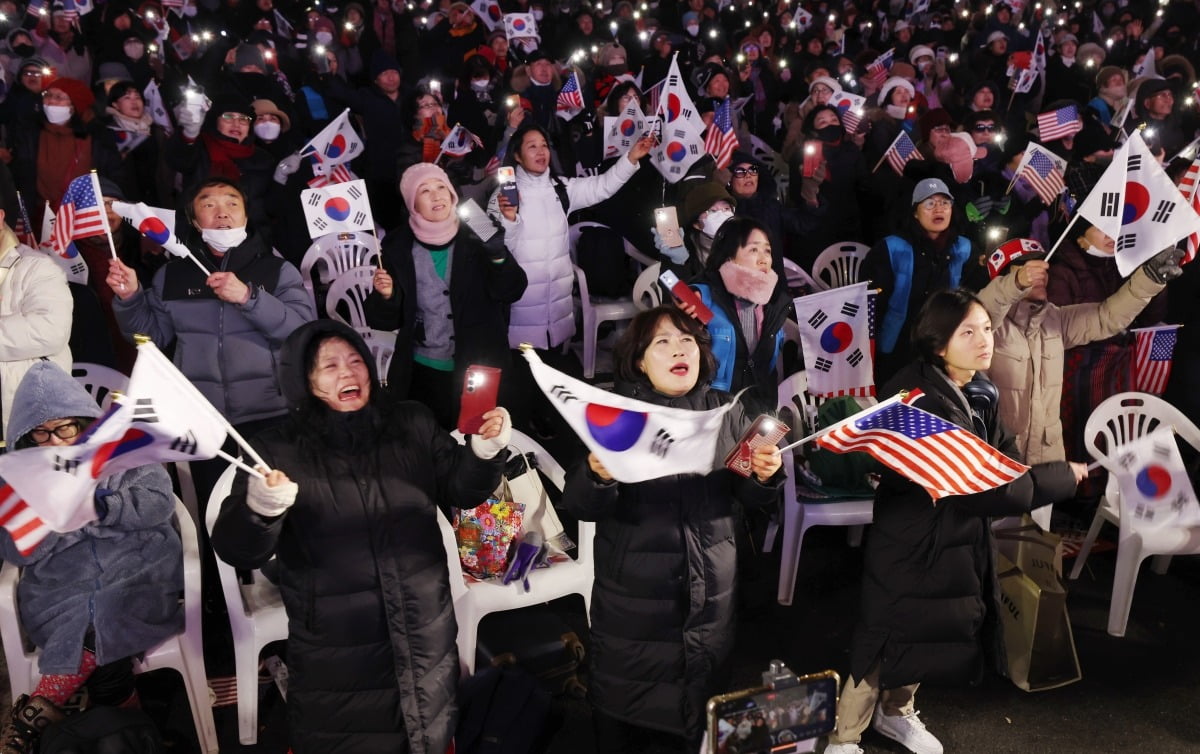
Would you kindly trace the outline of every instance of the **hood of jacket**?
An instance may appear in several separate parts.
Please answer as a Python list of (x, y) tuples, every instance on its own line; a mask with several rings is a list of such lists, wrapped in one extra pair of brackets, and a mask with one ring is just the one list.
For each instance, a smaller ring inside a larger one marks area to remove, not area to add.
[(362, 337), (350, 327), (340, 322), (324, 319), (307, 322), (291, 333), (282, 345), (277, 369), (277, 376), (280, 387), (290, 411), (296, 411), (305, 405), (311, 395), (305, 361), (305, 354), (310, 344), (319, 337), (328, 334), (340, 336), (356, 348), (368, 366), (372, 390), (379, 390), (379, 380), (376, 363)]
[(31, 366), (18, 386), (7, 428), (6, 442), (9, 449), (15, 448), (17, 441), (34, 428), (49, 420), (76, 417), (95, 419), (102, 415), (103, 411), (92, 396), (69, 374), (53, 362), (41, 360)]

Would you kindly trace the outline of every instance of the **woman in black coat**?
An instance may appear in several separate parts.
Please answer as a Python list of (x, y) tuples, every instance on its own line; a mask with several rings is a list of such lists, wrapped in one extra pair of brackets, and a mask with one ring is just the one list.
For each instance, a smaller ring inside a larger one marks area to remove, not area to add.
[(259, 568), (276, 554), (280, 567), (280, 584), (288, 621), (288, 721), (291, 747), (295, 754), (380, 752), (443, 754), (452, 740), (457, 715), (455, 693), (460, 670), (446, 556), (436, 516), (438, 509), (473, 506), (486, 499), (499, 483), (502, 463), (498, 455), (512, 434), (506, 410), (488, 411), (480, 433), (461, 446), (437, 426), (431, 413), (418, 403), (388, 403), (376, 388), (375, 365), (363, 340), (349, 327), (328, 319), (302, 325), (285, 341), (280, 358), (280, 384), (290, 406), (290, 425), (259, 434), (254, 445), (273, 469), (262, 479), (239, 473), (213, 530), (213, 546), (222, 559), (239, 568)]
[[(1085, 464), (1058, 462), (1037, 464), (1014, 481), (987, 491), (933, 500), (925, 488), (887, 468), (876, 491), (873, 525), (866, 545), (860, 619), (852, 641), (850, 673), (839, 702), (838, 725), (826, 753), (847, 754), (860, 750), (857, 743), (868, 724), (915, 752), (942, 752), (941, 744), (925, 728), (914, 710), (913, 699), (919, 682), (974, 684), (983, 678), (985, 650), (1005, 674), (1003, 642), (999, 622), (999, 592), (995, 575), (990, 517), (1020, 515), (1034, 507), (1069, 498), (1087, 473)], [(980, 437), (1010, 457), (1019, 455), (1012, 437), (998, 422), (996, 387), (976, 373), (989, 367), (994, 347), (990, 318), (977, 297), (962, 289), (937, 291), (926, 302), (911, 333), (917, 358), (883, 387), (882, 396), (920, 389), (923, 394), (914, 405)]]
[[(674, 475), (633, 484), (616, 482), (594, 454), (572, 471), (563, 494), (563, 505), (580, 519), (596, 521), (595, 574), (591, 606), (592, 654), (590, 692), (597, 732), (597, 750), (610, 754), (642, 750), (647, 742), (662, 737), (672, 750), (694, 752), (703, 731), (706, 699), (722, 691), (734, 640), (736, 561), (734, 505), (761, 506), (774, 502), (781, 486), (780, 461), (773, 445), (756, 450), (749, 479), (738, 476), (720, 464), (749, 423), (738, 405), (725, 416), (712, 472), (705, 475)], [(669, 306), (638, 313), (618, 343), (613, 359), (618, 393), (649, 403), (679, 409), (708, 410), (730, 402), (730, 396), (707, 388), (715, 364), (702, 326), (676, 308)]]
[[(396, 397), (421, 401), (431, 408), (440, 425), (450, 430), (456, 423), (464, 371), (472, 364), (508, 370), (512, 364), (507, 338), (508, 308), (524, 294), (528, 277), (504, 245), (504, 233), (498, 230), (485, 244), (457, 215), (457, 194), (443, 169), (430, 163), (419, 163), (406, 170), (400, 182), (400, 191), (410, 211), (410, 222), (389, 232), (383, 244), (382, 263), (364, 307), (367, 324), (376, 330), (400, 330), (387, 376), (387, 389)], [(480, 222), (491, 224), (481, 211)]]

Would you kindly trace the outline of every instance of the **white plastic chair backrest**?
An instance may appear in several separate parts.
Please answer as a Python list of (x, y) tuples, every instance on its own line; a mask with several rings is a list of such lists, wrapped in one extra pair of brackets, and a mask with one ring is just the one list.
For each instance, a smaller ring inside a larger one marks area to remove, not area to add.
[[(231, 490), (238, 468), (230, 464), (219, 477), (210, 494), (205, 514), (205, 526), (210, 537), (223, 505)], [(252, 607), (247, 605), (240, 584), (240, 578), (236, 570), (218, 556), (215, 556), (223, 594), (228, 609), (241, 604), (244, 616), (249, 616)], [(254, 581), (266, 579), (259, 569), (255, 569), (250, 576)]]
[(1164, 400), (1151, 394), (1136, 392), (1123, 392), (1109, 397), (1099, 404), (1090, 415), (1085, 425), (1085, 445), (1090, 455), (1112, 472), (1119, 470), (1113, 457), (1115, 449), (1147, 434), (1163, 424), (1173, 427), (1176, 433), (1195, 448), (1200, 450), (1200, 429), (1178, 409)]
[(658, 306), (662, 301), (661, 289), (658, 284), (658, 277), (660, 273), (661, 264), (657, 262), (648, 267), (639, 275), (634, 284), (633, 291), (633, 302), (641, 310), (647, 310)]
[(364, 266), (378, 266), (380, 259), (380, 245), (378, 239), (372, 234), (363, 232), (331, 234), (317, 238), (306, 252), (302, 260), (300, 270), (305, 287), (312, 291), (313, 287), (312, 272), (315, 267), (320, 284), (328, 285), (341, 274), (355, 267)]
[(341, 273), (330, 285), (326, 299), (326, 312), (329, 317), (356, 328), (366, 328), (365, 313), (365, 300), (372, 291), (375, 268), (370, 266), (359, 266)]
[(394, 354), (397, 336), (396, 332), (376, 330), (368, 327), (355, 327), (356, 332), (362, 337), (370, 352), (375, 362), (379, 379), (382, 385), (387, 385), (387, 371)]
[(831, 289), (859, 282), (858, 276), (861, 264), (870, 249), (867, 245), (855, 242), (842, 242), (833, 244), (821, 252), (813, 263), (813, 277)]
[(76, 380), (96, 401), (103, 408), (107, 409), (112, 399), (112, 391), (125, 391), (128, 386), (128, 377), (114, 369), (101, 365), (82, 362), (77, 362), (72, 366), (71, 373)]
[(591, 306), (590, 294), (588, 288), (586, 273), (577, 265), (572, 264), (579, 289), (579, 293), (581, 304), (585, 307)]
[(794, 296), (797, 291), (819, 291), (826, 290), (826, 284), (815, 279), (796, 262), (784, 256), (783, 261), (786, 283), (789, 290)]
[(799, 371), (783, 379), (778, 386), (777, 409), (788, 408), (794, 413), (793, 433), (797, 439), (811, 433), (815, 429), (817, 421), (817, 412), (822, 400), (807, 393), (807, 377), (805, 371)]
[[(596, 227), (610, 229), (608, 225), (593, 221), (581, 221), (569, 226), (568, 233), (569, 252), (572, 261), (577, 261), (576, 251), (579, 238), (584, 228), (591, 227)], [(642, 252), (627, 239), (623, 239), (625, 253), (637, 262), (644, 268), (654, 264), (655, 260)]]

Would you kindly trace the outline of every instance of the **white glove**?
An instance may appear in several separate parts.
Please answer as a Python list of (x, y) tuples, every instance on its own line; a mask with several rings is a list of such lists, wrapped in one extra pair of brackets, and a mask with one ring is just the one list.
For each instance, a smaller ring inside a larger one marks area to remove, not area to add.
[(256, 476), (250, 476), (248, 483), (246, 501), (249, 508), (256, 513), (264, 517), (271, 518), (278, 517), (284, 513), (294, 504), (298, 489), (298, 485), (291, 481), (272, 487), (267, 485), (265, 480)]
[(274, 180), (281, 185), (286, 185), (289, 177), (298, 171), (301, 163), (301, 158), (298, 152), (290, 155), (282, 159), (278, 164), (274, 173)]
[(510, 444), (512, 435), (512, 423), (508, 410), (502, 407), (497, 408), (503, 413), (502, 428), (498, 435), (487, 440), (476, 434), (470, 436), (471, 449), (477, 457), (483, 460), (489, 460), (493, 458)]
[(689, 254), (686, 246), (674, 247), (668, 246), (656, 229), (652, 227), (651, 232), (657, 250), (661, 256), (665, 257), (676, 264), (684, 264), (687, 260)]
[(177, 104), (173, 111), (176, 121), (180, 128), (183, 135), (190, 140), (198, 136), (208, 110), (211, 106), (211, 101), (205, 96), (199, 108), (185, 103)]

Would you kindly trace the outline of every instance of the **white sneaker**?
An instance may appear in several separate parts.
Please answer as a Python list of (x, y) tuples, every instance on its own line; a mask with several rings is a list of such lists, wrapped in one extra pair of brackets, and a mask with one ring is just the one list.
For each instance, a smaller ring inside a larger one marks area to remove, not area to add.
[(904, 715), (889, 716), (884, 713), (881, 704), (877, 703), (871, 726), (881, 734), (900, 743), (915, 754), (943, 754), (943, 745), (926, 728), (917, 711)]
[(824, 754), (864, 754), (864, 750), (855, 743), (850, 742), (846, 743), (830, 744), (823, 750)]

